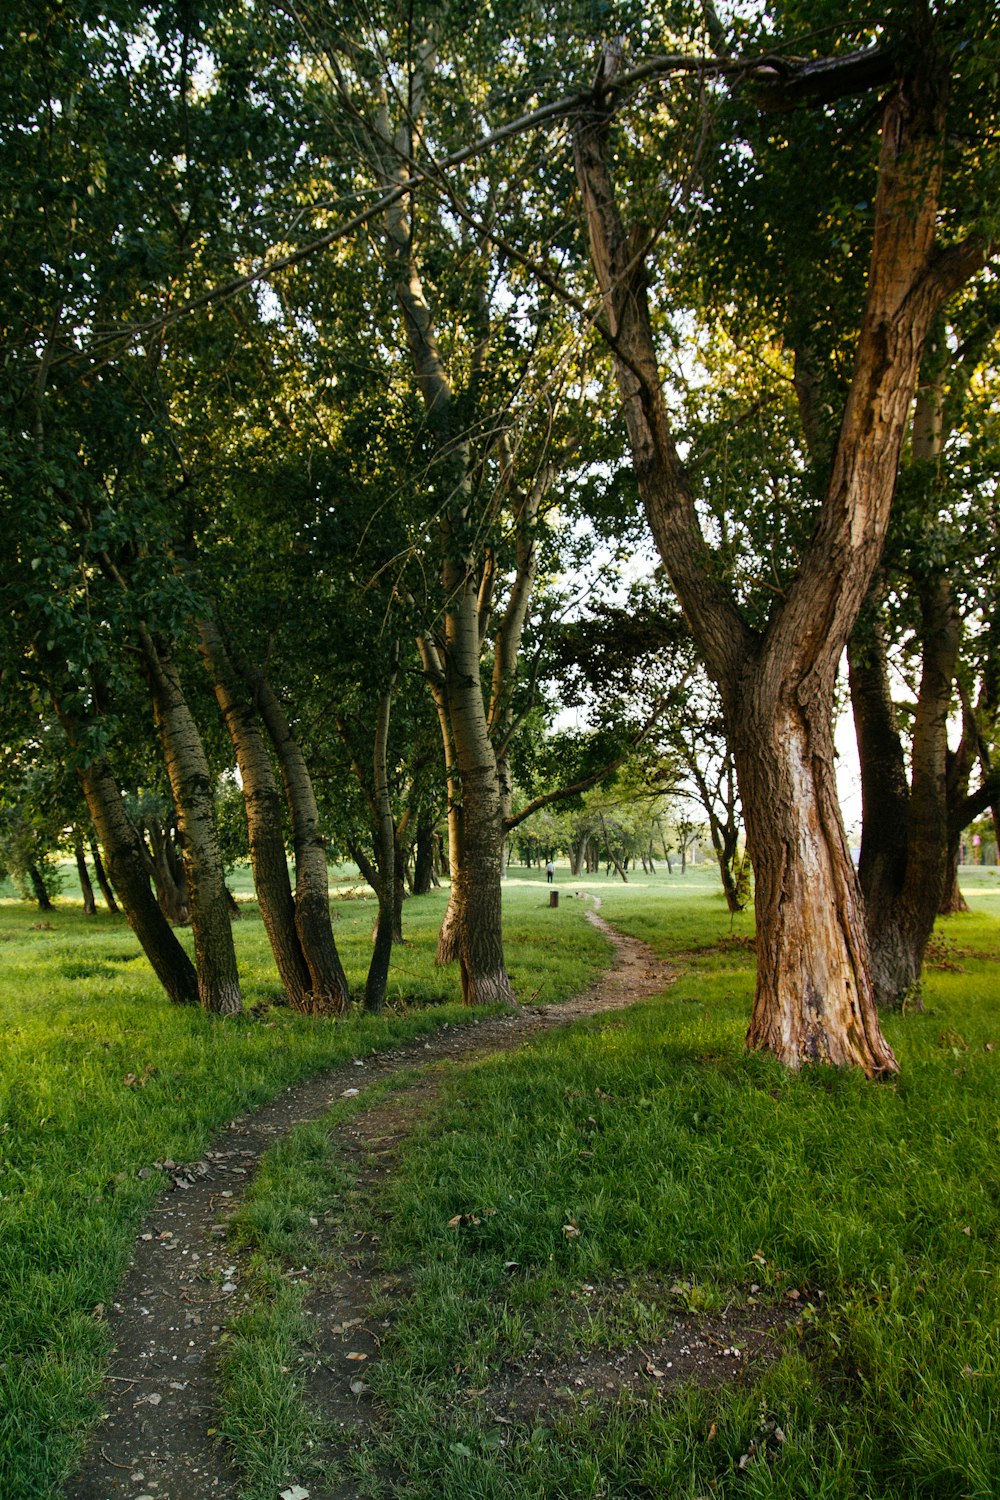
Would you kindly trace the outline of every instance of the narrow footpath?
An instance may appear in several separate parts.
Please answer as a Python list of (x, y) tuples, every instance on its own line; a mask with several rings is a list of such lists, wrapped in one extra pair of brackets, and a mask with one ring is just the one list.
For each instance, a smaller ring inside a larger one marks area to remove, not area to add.
[[(239, 1204), (263, 1154), (295, 1126), (321, 1118), (351, 1089), (363, 1094), (368, 1085), (425, 1064), (471, 1061), (525, 1046), (544, 1033), (586, 1017), (619, 1010), (664, 991), (677, 975), (643, 943), (618, 933), (593, 911), (586, 917), (614, 943), (613, 964), (590, 989), (572, 1001), (550, 1007), (538, 1006), (435, 1032), (430, 1038), (376, 1053), (287, 1089), (259, 1113), (235, 1119), (196, 1163), (159, 1165), (170, 1185), (161, 1195), (135, 1241), (131, 1267), (107, 1318), (116, 1349), (99, 1395), (101, 1416), (81, 1470), (63, 1491), (67, 1500), (236, 1500), (241, 1483), (224, 1447), (209, 1434), (219, 1425), (214, 1386), (220, 1336), (244, 1301), (239, 1260), (227, 1243), (226, 1220)], [(312, 1312), (317, 1345), (340, 1335), (369, 1283), (347, 1274), (341, 1298), (328, 1296)], [(357, 1116), (335, 1134), (352, 1171), (373, 1173), (373, 1184), (387, 1168), (388, 1150), (375, 1157), (360, 1148)], [(339, 1392), (329, 1378), (325, 1394), (313, 1381), (310, 1391), (343, 1427), (366, 1420), (357, 1400)], [(412, 1107), (396, 1112), (392, 1151), (432, 1098), (438, 1083), (427, 1078), (408, 1090)]]

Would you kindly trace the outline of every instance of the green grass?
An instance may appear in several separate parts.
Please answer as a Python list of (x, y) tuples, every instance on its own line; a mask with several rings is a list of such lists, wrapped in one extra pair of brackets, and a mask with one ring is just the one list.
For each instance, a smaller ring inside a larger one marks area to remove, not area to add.
[[(182, 1160), (200, 1157), (213, 1133), (236, 1114), (255, 1108), (297, 1079), (363, 1052), (462, 1018), (456, 974), (433, 966), (434, 938), (444, 905), (444, 892), (406, 904), (404, 922), (410, 941), (394, 958), (387, 1015), (335, 1024), (266, 1008), (228, 1022), (166, 1002), (123, 918), (83, 918), (80, 906), (62, 898), (47, 918), (26, 902), (0, 901), (0, 1015), (6, 1043), (0, 1065), (0, 1495), (46, 1496), (73, 1466), (89, 1419), (108, 1339), (95, 1309), (113, 1299), (139, 1222), (158, 1186), (136, 1174), (162, 1156)], [(512, 885), (508, 893), (510, 968), (516, 987), (529, 995), (544, 977), (543, 999), (558, 1001), (574, 993), (603, 960), (605, 945), (571, 906), (550, 913), (536, 884)], [(257, 909), (248, 905), (235, 930), (246, 999), (251, 1006), (272, 1000), (279, 988)], [(371, 946), (372, 901), (334, 902), (335, 928), (352, 988), (361, 989)]]
[[(605, 914), (668, 954), (686, 954), (687, 971), (664, 998), (624, 1015), (579, 1025), (519, 1053), (472, 1066), (450, 1088), (440, 1114), (414, 1141), (387, 1199), (387, 1257), (411, 1270), (413, 1289), (372, 1378), (392, 1420), (352, 1458), (359, 1475), (394, 1475), (390, 1492), (408, 1497), (724, 1497), (836, 1497), (842, 1500), (996, 1496), (1000, 1471), (1000, 1280), (996, 1271), (1000, 1227), (1000, 1013), (995, 975), (1000, 943), (990, 903), (944, 924), (955, 969), (929, 971), (925, 1013), (885, 1022), (904, 1071), (890, 1086), (820, 1069), (793, 1076), (741, 1047), (752, 991), (751, 961), (706, 880), (687, 883), (602, 884)], [(605, 1411), (512, 1428), (498, 1426), (475, 1396), (507, 1358), (651, 1336), (669, 1310), (743, 1302), (753, 1281), (775, 1302), (797, 1289), (808, 1316), (779, 1359), (744, 1388), (619, 1398)], [(600, 1316), (582, 1324), (578, 1312), (583, 1284), (606, 1291)], [(475, 1214), (480, 1223), (448, 1227), (455, 1214)], [(786, 1439), (780, 1446), (763, 1438), (777, 1424)]]

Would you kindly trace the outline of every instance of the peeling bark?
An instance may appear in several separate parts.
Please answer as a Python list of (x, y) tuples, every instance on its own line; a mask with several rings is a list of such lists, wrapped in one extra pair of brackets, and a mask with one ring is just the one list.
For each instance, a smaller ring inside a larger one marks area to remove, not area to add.
[(759, 974), (747, 1045), (765, 1047), (793, 1068), (808, 1061), (855, 1064), (872, 1076), (896, 1070), (895, 1059), (878, 1026), (862, 904), (835, 796), (831, 723), (837, 665), (879, 560), (887, 527), (898, 461), (929, 323), (961, 273), (934, 248), (946, 89), (931, 39), (926, 38), (885, 107), (869, 281), (850, 391), (816, 528), (794, 578), (763, 636), (751, 631), (724, 585), (700, 526), (693, 492), (673, 440), (652, 336), (642, 255), (622, 223), (608, 166), (609, 111), (603, 94), (574, 128), (574, 149), (596, 275), (604, 302), (637, 482), (654, 537), (708, 671), (719, 687), (734, 753), (755, 878)]

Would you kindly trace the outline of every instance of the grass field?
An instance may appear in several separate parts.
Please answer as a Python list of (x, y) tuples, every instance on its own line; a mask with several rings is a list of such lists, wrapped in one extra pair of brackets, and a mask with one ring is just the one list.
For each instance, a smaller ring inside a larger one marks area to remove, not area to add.
[[(443, 892), (406, 904), (405, 923), (410, 943), (394, 957), (386, 1016), (374, 1020), (358, 1012), (346, 1024), (317, 1021), (267, 1005), (279, 989), (262, 923), (249, 901), (234, 931), (249, 1014), (228, 1022), (166, 1001), (123, 917), (84, 918), (80, 905), (61, 898), (47, 917), (30, 903), (0, 899), (0, 1019), (4, 1041), (0, 1064), (0, 1496), (44, 1497), (74, 1460), (106, 1348), (106, 1334), (96, 1310), (111, 1300), (124, 1269), (135, 1228), (157, 1191), (159, 1173), (138, 1176), (159, 1159), (196, 1160), (218, 1127), (311, 1072), (446, 1022), (463, 1021), (456, 973), (433, 966), (434, 940), (445, 902)], [(512, 885), (508, 907), (511, 973), (520, 992), (556, 1001), (578, 991), (604, 958), (606, 945), (567, 908), (550, 912), (538, 884)], [(334, 902), (335, 929), (352, 988), (363, 989), (375, 906), (370, 899)], [(245, 898), (250, 884), (244, 871), (234, 887)]]
[[(463, 1070), (447, 1088), (439, 1113), (413, 1141), (384, 1202), (387, 1262), (407, 1269), (410, 1289), (373, 1378), (392, 1419), (356, 1449), (351, 1464), (374, 1489), (415, 1497), (641, 1496), (714, 1497), (990, 1497), (998, 1494), (1000, 1357), (1000, 985), (1000, 880), (987, 870), (963, 878), (975, 912), (946, 921), (927, 978), (925, 1012), (886, 1022), (904, 1071), (890, 1086), (823, 1071), (793, 1077), (741, 1048), (753, 982), (748, 917), (729, 920), (710, 874), (561, 883), (601, 895), (604, 915), (683, 967), (683, 978), (658, 1002), (548, 1038), (517, 1054)], [(0, 1078), (0, 1495), (46, 1497), (73, 1461), (106, 1344), (97, 1309), (112, 1298), (137, 1224), (158, 1183), (137, 1174), (161, 1157), (197, 1158), (218, 1125), (317, 1068), (460, 1016), (455, 975), (433, 969), (433, 935), (444, 901), (440, 894), (406, 906), (410, 938), (390, 978), (394, 1007), (385, 1018), (330, 1025), (266, 1007), (277, 986), (259, 918), (250, 904), (236, 932), (248, 1001), (263, 1007), (233, 1024), (167, 1005), (125, 924), (62, 902), (47, 920), (25, 903), (0, 902), (0, 1003), (6, 1039)], [(745, 1307), (752, 1284), (775, 1306), (795, 1290), (806, 1317), (775, 1363), (738, 1390), (670, 1390), (647, 1400), (624, 1394), (603, 1407), (505, 1427), (479, 1395), (504, 1362), (536, 1352), (563, 1357), (648, 1336), (675, 1311)], [(515, 872), (506, 893), (511, 970), (520, 992), (556, 1001), (581, 988), (605, 960), (606, 947), (571, 901), (553, 913), (536, 873)], [(259, 1185), (254, 1221), (266, 1224), (268, 1195), (297, 1190), (305, 1221), (318, 1174), (340, 1171), (316, 1129), (271, 1162)], [(371, 903), (336, 902), (336, 929), (352, 984), (361, 986), (370, 943)], [(496, 1206), (472, 1234), (457, 1235), (449, 1219)], [(302, 1262), (307, 1244), (263, 1244), (278, 1270), (284, 1253)], [(600, 1309), (580, 1317), (596, 1287)]]
[[(926, 1010), (885, 1022), (904, 1071), (888, 1086), (820, 1069), (794, 1077), (741, 1047), (753, 986), (746, 917), (731, 925), (707, 878), (598, 885), (607, 917), (683, 966), (683, 977), (660, 1001), (544, 1039), (529, 1049), (463, 1070), (446, 1089), (443, 1105), (406, 1150), (401, 1172), (378, 1204), (358, 1203), (357, 1213), (383, 1217), (385, 1267), (403, 1272), (409, 1289), (371, 1379), (389, 1416), (347, 1459), (347, 1468), (375, 1495), (515, 1500), (539, 1497), (708, 1497), (986, 1500), (1000, 1493), (1000, 1280), (996, 1255), (1000, 1239), (1000, 933), (990, 872), (963, 882), (977, 910), (943, 923), (926, 979)], [(494, 1401), (498, 1372), (519, 1364), (565, 1367), (654, 1338), (678, 1314), (753, 1318), (752, 1306), (795, 1313), (776, 1359), (731, 1388), (670, 1387), (501, 1421)], [(273, 1495), (276, 1476), (323, 1483), (304, 1446), (281, 1474), (248, 1454), (248, 1497)], [(275, 1168), (278, 1183), (298, 1182), (306, 1211), (309, 1166), (322, 1156), (322, 1132)], [(244, 1431), (259, 1431), (273, 1420), (265, 1397), (240, 1413)], [(283, 1250), (264, 1233), (254, 1241), (277, 1273)], [(269, 1181), (263, 1178), (254, 1216), (266, 1224)], [(298, 1265), (308, 1259), (308, 1229), (290, 1252)], [(253, 1323), (240, 1356), (253, 1367)], [(289, 1359), (280, 1338), (271, 1362)], [(318, 1435), (301, 1412), (300, 1432)]]

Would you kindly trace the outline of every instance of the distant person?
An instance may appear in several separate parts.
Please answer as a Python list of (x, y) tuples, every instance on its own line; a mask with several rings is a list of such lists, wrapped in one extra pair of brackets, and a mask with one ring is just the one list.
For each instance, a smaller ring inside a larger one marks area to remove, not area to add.
[(547, 883), (553, 883), (555, 868), (554, 863), (550, 858), (545, 866)]

